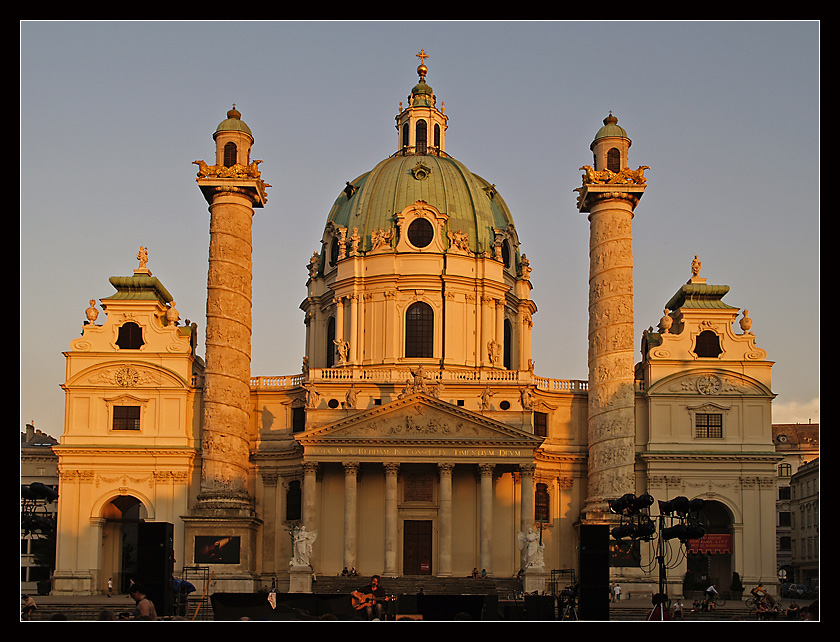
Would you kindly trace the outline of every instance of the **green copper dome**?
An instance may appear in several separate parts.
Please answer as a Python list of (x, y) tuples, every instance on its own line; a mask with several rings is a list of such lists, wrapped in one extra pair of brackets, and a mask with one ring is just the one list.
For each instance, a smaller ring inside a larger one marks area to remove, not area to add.
[(603, 120), (604, 125), (600, 128), (595, 137), (594, 140), (609, 137), (617, 137), (628, 138), (626, 131), (618, 125), (618, 119), (610, 113), (608, 117)]
[(253, 139), (253, 136), (249, 127), (241, 119), (241, 113), (234, 107), (227, 112), (227, 119), (221, 122), (216, 129), (216, 134), (217, 134), (223, 131), (237, 131), (245, 133)]
[[(507, 229), (513, 222), (507, 206), (492, 184), (468, 170), (464, 164), (448, 156), (428, 155), (395, 155), (382, 161), (371, 170), (352, 181), (336, 199), (328, 217), (328, 221), (347, 228), (349, 234), (356, 228), (363, 239), (359, 248), (362, 253), (371, 249), (371, 231), (392, 229), (397, 233), (394, 216), (417, 201), (424, 201), (449, 217), (444, 233), (461, 232), (468, 234), (471, 251), (479, 254), (493, 251), (494, 229)], [(444, 244), (448, 246), (449, 238), (443, 238)]]

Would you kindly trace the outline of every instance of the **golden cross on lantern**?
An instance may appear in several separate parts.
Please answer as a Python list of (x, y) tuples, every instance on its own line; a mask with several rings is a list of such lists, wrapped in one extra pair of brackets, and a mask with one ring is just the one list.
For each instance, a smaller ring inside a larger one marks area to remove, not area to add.
[(426, 54), (424, 48), (423, 50), (422, 48), (420, 53), (416, 54), (416, 57), (420, 58), (421, 62), (421, 66), (425, 64), (425, 58), (428, 58), (429, 56), (430, 55)]

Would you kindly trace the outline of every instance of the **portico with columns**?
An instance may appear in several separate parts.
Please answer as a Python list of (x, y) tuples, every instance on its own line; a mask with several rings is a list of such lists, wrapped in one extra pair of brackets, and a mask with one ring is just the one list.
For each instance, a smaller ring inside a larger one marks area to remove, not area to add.
[[(383, 575), (430, 574), (442, 577), (468, 575), (474, 567), (509, 576), (516, 572), (517, 532), (534, 523), (534, 451), (543, 441), (534, 435), (422, 394), (415, 394), (297, 436), (303, 450), (304, 469), (303, 498), (303, 524), (307, 531), (318, 531), (312, 565), (329, 574), (352, 568), (379, 569)], [(463, 556), (465, 549), (473, 550), (471, 555)]]

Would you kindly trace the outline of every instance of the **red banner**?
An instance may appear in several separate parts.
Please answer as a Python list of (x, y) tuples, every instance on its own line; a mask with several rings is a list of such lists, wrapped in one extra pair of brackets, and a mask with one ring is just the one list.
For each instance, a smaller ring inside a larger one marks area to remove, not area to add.
[(706, 553), (711, 554), (732, 553), (733, 545), (733, 536), (730, 534), (708, 534), (698, 540), (689, 540), (687, 548), (688, 552), (693, 553)]

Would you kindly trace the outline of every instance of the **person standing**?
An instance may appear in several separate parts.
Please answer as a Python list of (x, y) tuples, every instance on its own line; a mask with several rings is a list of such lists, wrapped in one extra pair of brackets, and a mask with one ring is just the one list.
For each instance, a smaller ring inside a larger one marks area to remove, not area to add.
[(112, 597), (113, 583), (112, 578), (109, 578), (107, 584), (107, 597)]
[(620, 601), (621, 597), (621, 589), (620, 584), (616, 583), (614, 588), (615, 602)]

